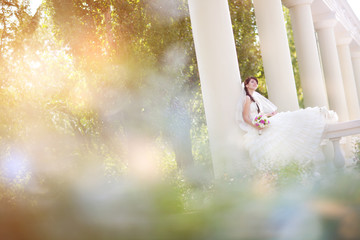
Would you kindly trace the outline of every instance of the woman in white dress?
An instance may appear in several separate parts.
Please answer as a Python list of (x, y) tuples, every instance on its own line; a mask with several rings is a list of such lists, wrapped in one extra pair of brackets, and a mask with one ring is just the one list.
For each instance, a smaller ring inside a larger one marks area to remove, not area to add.
[[(237, 118), (240, 128), (245, 131), (244, 140), (245, 147), (248, 151), (252, 163), (258, 170), (269, 171), (284, 167), (290, 163), (295, 163), (304, 166), (324, 159), (320, 144), (321, 144), (322, 136), (326, 123), (337, 120), (337, 116), (335, 112), (329, 111), (324, 107), (316, 107), (277, 113), (277, 107), (260, 94), (255, 91), (258, 86), (258, 80), (254, 77), (250, 77), (245, 80), (243, 84), (244, 90), (239, 102)], [(263, 128), (259, 127), (254, 120), (259, 115), (267, 116), (270, 123)]]

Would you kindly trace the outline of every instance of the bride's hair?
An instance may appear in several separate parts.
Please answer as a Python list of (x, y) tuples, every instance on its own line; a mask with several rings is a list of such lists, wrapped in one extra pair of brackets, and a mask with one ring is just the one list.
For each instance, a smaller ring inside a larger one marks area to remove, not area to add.
[(252, 76), (253, 77), (249, 77), (245, 79), (244, 84), (244, 88), (246, 95), (250, 97), (251, 101), (256, 103), (257, 109), (259, 114), (260, 110), (259, 107), (252, 95), (250, 95), (246, 86), (252, 79), (256, 81), (258, 85), (258, 80), (257, 78)]

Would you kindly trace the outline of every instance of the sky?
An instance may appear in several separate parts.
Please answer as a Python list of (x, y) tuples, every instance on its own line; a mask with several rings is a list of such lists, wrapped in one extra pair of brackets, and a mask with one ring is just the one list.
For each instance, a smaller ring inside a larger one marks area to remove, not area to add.
[(347, 0), (347, 1), (352, 8), (355, 14), (357, 15), (358, 19), (360, 19), (360, 1), (358, 0)]
[(42, 0), (29, 0), (32, 13), (34, 14), (39, 5), (41, 4)]

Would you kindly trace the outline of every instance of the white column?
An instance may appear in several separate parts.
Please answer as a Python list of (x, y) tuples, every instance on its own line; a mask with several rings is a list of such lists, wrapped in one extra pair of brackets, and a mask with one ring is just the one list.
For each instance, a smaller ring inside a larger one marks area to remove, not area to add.
[(360, 52), (354, 52), (351, 54), (352, 60), (352, 64), (354, 72), (354, 75), (356, 86), (357, 91), (358, 95), (359, 103), (360, 105)]
[(282, 0), (285, 6), (289, 8), (295, 43), (301, 83), (304, 97), (304, 104), (306, 107), (323, 106), (328, 107), (328, 103), (325, 83), (322, 75), (322, 71), (320, 61), (320, 57), (318, 51), (312, 15), (310, 6), (313, 0)]
[(350, 49), (349, 45), (353, 39), (350, 37), (344, 38), (339, 38), (337, 47), (338, 51), (340, 64), (345, 93), (346, 101), (348, 107), (349, 115), (349, 119), (352, 120), (360, 119), (360, 113), (359, 100), (356, 88), (356, 84), (355, 80), (353, 67), (352, 65)]
[(263, 62), (269, 98), (273, 103), (279, 107), (279, 111), (288, 110), (296, 110), (299, 108), (293, 71), (288, 41), (282, 8), (281, 0), (253, 0), (260, 43), (261, 51)]
[(224, 174), (225, 170), (226, 161), (236, 159), (241, 161), (242, 158), (236, 145), (236, 140), (241, 140), (241, 136), (238, 130), (239, 129), (235, 121), (235, 117), (237, 101), (240, 93), (240, 74), (238, 64), (234, 38), (228, 4), (227, 0), (188, 0), (194, 41), (199, 71), (205, 111), (206, 116), (215, 177), (219, 178)]
[(334, 28), (337, 22), (334, 18), (327, 18), (315, 21), (315, 28), (317, 32), (320, 48), (321, 58), (324, 74), (328, 98), (329, 104), (330, 109), (334, 110), (337, 112), (340, 121), (345, 121), (349, 120), (348, 111), (345, 95), (341, 72), (334, 31)]

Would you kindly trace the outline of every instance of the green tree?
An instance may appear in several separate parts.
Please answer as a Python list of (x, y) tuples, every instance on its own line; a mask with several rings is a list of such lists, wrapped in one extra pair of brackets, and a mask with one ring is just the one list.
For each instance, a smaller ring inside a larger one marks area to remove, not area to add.
[[(200, 84), (198, 75), (187, 2), (183, 0), (173, 1), (95, 1), (67, 1), (52, 0), (47, 2), (54, 20), (57, 38), (70, 46), (70, 52), (75, 56), (75, 63), (85, 74), (92, 93), (99, 100), (94, 100), (96, 111), (101, 122), (106, 126), (111, 125), (109, 136), (114, 129), (123, 129), (122, 134), (129, 135), (141, 133), (154, 138), (160, 135), (164, 136), (172, 143), (176, 157), (179, 166), (193, 164), (192, 157), (209, 162), (209, 154), (197, 154), (196, 142), (209, 143), (201, 139), (206, 136), (206, 125), (200, 91)], [(239, 60), (239, 66), (243, 76), (257, 74), (261, 64), (255, 30), (256, 30), (254, 15), (251, 1), (231, 1), (230, 6)], [(119, 110), (117, 115), (112, 116), (111, 123), (105, 117), (102, 99), (106, 99), (106, 105)], [(104, 97), (107, 93), (109, 88), (118, 91), (120, 96)], [(116, 105), (119, 102), (123, 103), (120, 111)], [(116, 72), (116, 77), (110, 74)]]
[(257, 29), (254, 8), (251, 0), (234, 0), (229, 2), (230, 11), (233, 27), (235, 42), (237, 53), (240, 71), (243, 80), (248, 77), (252, 76), (256, 76), (259, 80), (259, 91), (267, 96), (267, 91), (266, 86), (265, 79), (262, 67), (262, 62), (258, 38), (257, 35)]
[(259, 70), (259, 66), (261, 65), (261, 59), (258, 41), (256, 31), (256, 24), (254, 10), (253, 6), (251, 1), (247, 0), (243, 1), (239, 0), (235, 0), (229, 2), (230, 11), (233, 27), (235, 42), (237, 53), (240, 70), (241, 73), (244, 78), (256, 75)]
[[(138, 134), (143, 134), (155, 139), (162, 132), (173, 144), (179, 166), (192, 164), (190, 105), (190, 96), (198, 86), (198, 82), (193, 78), (195, 60), (187, 6), (186, 1), (175, 1), (169, 5), (167, 1), (137, 1), (97, 1), (95, 5), (92, 1), (47, 1), (56, 27), (57, 38), (70, 46), (70, 51), (74, 55), (77, 66), (84, 72), (94, 97), (95, 108), (99, 118), (104, 124), (103, 133), (109, 137), (113, 129), (123, 129), (122, 133), (125, 137)], [(103, 104), (119, 109), (118, 114), (111, 116), (110, 120), (104, 117), (109, 109), (102, 108)], [(119, 95), (107, 96), (109, 89), (118, 91)], [(105, 131), (110, 124), (112, 130), (109, 132)], [(121, 110), (115, 105), (121, 102)], [(114, 72), (118, 76), (111, 76)]]
[[(197, 164), (209, 169), (211, 165), (206, 123), (188, 8), (185, 0), (170, 1), (102, 0), (97, 1), (83, 0), (47, 0), (34, 16), (25, 11), (16, 31), (8, 31), (12, 37), (3, 37), (2, 54), (8, 61), (3, 70), (8, 75), (2, 79), (12, 82), (4, 90), (1, 101), (10, 96), (10, 101), (2, 106), (6, 117), (2, 121), (3, 130), (25, 143), (27, 149), (35, 155), (29, 142), (35, 142), (37, 138), (45, 142), (45, 146), (40, 152), (44, 159), (49, 158), (54, 160), (58, 157), (74, 160), (75, 165), (80, 166), (75, 159), (102, 158), (111, 171), (118, 172), (126, 163), (126, 153), (128, 144), (133, 137), (144, 138), (156, 143), (159, 138), (171, 145), (178, 165), (182, 170)], [(239, 66), (243, 75), (254, 75), (261, 69), (258, 45), (256, 40), (253, 10), (250, 1), (233, 1), (230, 5), (239, 60)], [(76, 144), (62, 145), (62, 142), (76, 142)], [(51, 135), (48, 142), (45, 132)]]
[(29, 4), (27, 1), (22, 1), (17, 0), (13, 1), (0, 1), (0, 16), (1, 20), (0, 31), (0, 73), (1, 82), (3, 83), (9, 78), (9, 74), (12, 70), (10, 65), (15, 59), (14, 58), (19, 55), (22, 54), (27, 40), (34, 32), (37, 28), (40, 17), (40, 12), (36, 12), (34, 16), (31, 15)]
[(291, 18), (290, 16), (289, 9), (284, 6), (283, 7), (284, 15), (286, 26), (287, 34), (290, 50), (294, 75), (297, 92), (298, 99), (299, 105), (300, 107), (304, 108), (303, 94), (300, 79), (299, 67), (298, 65), (296, 51), (291, 22)]

